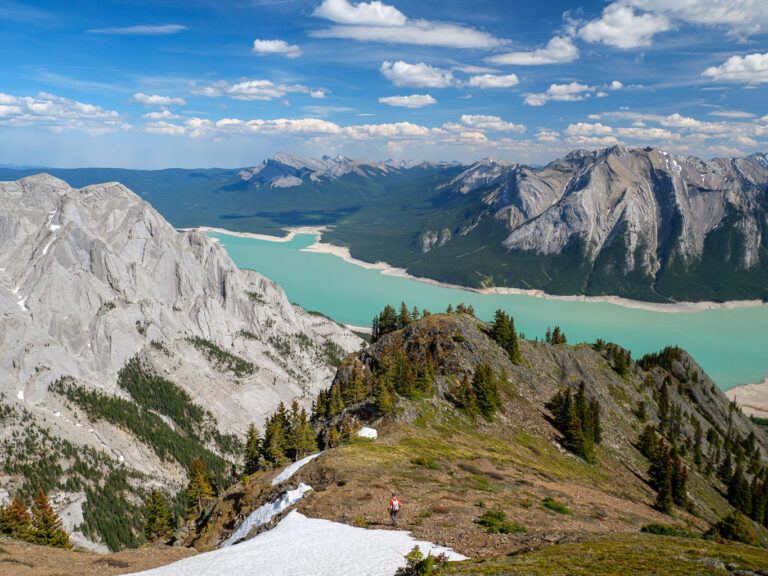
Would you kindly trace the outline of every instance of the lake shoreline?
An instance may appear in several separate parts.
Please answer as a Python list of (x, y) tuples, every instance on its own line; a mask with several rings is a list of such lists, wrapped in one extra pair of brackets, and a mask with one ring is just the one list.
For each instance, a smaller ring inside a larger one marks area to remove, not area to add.
[(726, 396), (737, 404), (741, 408), (743, 412), (749, 416), (768, 418), (768, 377), (761, 382), (735, 386), (725, 391)]
[(522, 295), (555, 301), (595, 303), (606, 303), (627, 308), (654, 312), (673, 313), (694, 313), (706, 310), (768, 306), (763, 300), (750, 300), (719, 302), (692, 302), (658, 303), (633, 300), (615, 296), (553, 295), (537, 289), (524, 289), (509, 287), (476, 288), (443, 282), (410, 274), (406, 270), (381, 261), (373, 263), (358, 259), (353, 257), (349, 248), (322, 242), (322, 233), (328, 230), (329, 226), (304, 226), (283, 228), (288, 233), (284, 237), (242, 232), (236, 232), (214, 227), (200, 227), (196, 229), (205, 232), (211, 232), (240, 237), (273, 242), (289, 242), (300, 234), (314, 235), (316, 239), (315, 243), (300, 250), (304, 252), (322, 253), (336, 256), (349, 263), (366, 269), (377, 270), (384, 275), (409, 279), (439, 287), (461, 290), (479, 294)]

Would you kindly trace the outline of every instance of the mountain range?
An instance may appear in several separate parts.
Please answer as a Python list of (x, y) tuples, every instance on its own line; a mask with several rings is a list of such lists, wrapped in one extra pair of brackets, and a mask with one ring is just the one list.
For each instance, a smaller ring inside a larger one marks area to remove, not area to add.
[[(541, 168), (487, 158), (470, 165), (427, 162), (374, 162), (338, 157), (308, 159), (282, 152), (252, 168), (232, 170), (170, 170), (153, 172), (100, 169), (56, 170), (51, 172), (77, 186), (116, 178), (132, 187), (177, 227), (216, 226), (239, 231), (280, 234), (286, 226), (328, 225), (333, 228), (323, 236), (326, 241), (349, 247), (353, 256), (368, 261), (383, 260), (419, 276), (475, 288), (510, 287), (541, 290), (554, 294), (614, 295), (649, 301), (768, 299), (768, 160), (765, 154), (705, 161), (649, 148), (614, 147), (596, 151), (578, 150)], [(0, 176), (19, 175), (19, 171), (0, 170)]]

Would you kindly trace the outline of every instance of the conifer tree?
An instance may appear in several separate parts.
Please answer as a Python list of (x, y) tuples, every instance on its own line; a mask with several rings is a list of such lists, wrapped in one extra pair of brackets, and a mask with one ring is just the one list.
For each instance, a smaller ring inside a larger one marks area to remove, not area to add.
[(9, 505), (0, 508), (0, 534), (6, 535), (19, 540), (28, 540), (30, 536), (31, 523), (32, 517), (20, 497), (17, 494)]
[(191, 462), (188, 474), (189, 478), (189, 482), (186, 493), (188, 502), (187, 507), (187, 518), (190, 519), (198, 515), (215, 496), (215, 491), (206, 466), (199, 457)]
[(259, 468), (261, 441), (260, 435), (254, 423), (251, 423), (247, 431), (243, 457), (244, 471), (245, 475), (251, 475), (257, 472)]
[(446, 314), (452, 314), (454, 310), (453, 311), (453, 307), (451, 303), (449, 303), (446, 309)]
[(55, 512), (49, 502), (45, 494), (42, 490), (39, 489), (32, 508), (32, 516), (30, 533), (31, 541), (37, 544), (42, 545), (59, 548), (70, 548), (71, 546), (67, 532), (63, 528), (61, 519)]
[(476, 366), (472, 382), (472, 387), (474, 391), (479, 412), (483, 415), (486, 420), (492, 421), (496, 411), (502, 408), (502, 404), (496, 381), (496, 376), (492, 368), (487, 362)]
[(286, 434), (286, 429), (281, 419), (274, 415), (268, 422), (266, 426), (261, 453), (264, 460), (274, 466), (284, 462), (286, 458), (287, 441)]
[(455, 393), (455, 402), (459, 408), (473, 417), (479, 413), (476, 395), (467, 374), (465, 374)]
[(161, 493), (154, 488), (151, 492), (144, 505), (144, 512), (146, 520), (143, 531), (144, 537), (150, 542), (170, 537), (172, 532), (171, 521), (171, 515), (165, 500)]
[(294, 460), (298, 460), (311, 453), (317, 451), (317, 444), (315, 435), (310, 425), (305, 409), (303, 408), (292, 413), (292, 420), (290, 444), (290, 449)]
[(717, 470), (717, 475), (720, 480), (727, 485), (730, 484), (733, 471), (731, 456), (730, 452), (726, 451), (726, 454), (722, 461)]
[(411, 313), (412, 319), (414, 321), (418, 320), (420, 317), (420, 313), (418, 307), (414, 305), (414, 306)]
[(662, 431), (667, 427), (669, 418), (669, 411), (668, 388), (666, 379), (662, 384), (659, 394), (658, 405), (658, 413)]
[(685, 507), (688, 503), (687, 490), (688, 471), (683, 465), (681, 459), (675, 446), (673, 446), (671, 453), (671, 475), (672, 499), (675, 504), (681, 507)]
[(752, 496), (750, 486), (744, 475), (742, 464), (738, 464), (728, 484), (728, 490), (727, 494), (728, 500), (734, 507), (749, 515), (751, 511)]
[(398, 317), (398, 328), (400, 329), (404, 328), (412, 322), (412, 317), (405, 303), (406, 302), (401, 302), (400, 310)]
[(673, 465), (671, 457), (670, 450), (665, 441), (662, 438), (658, 443), (656, 453), (651, 462), (651, 466), (649, 470), (650, 484), (657, 492), (657, 496), (655, 504), (657, 509), (667, 514), (671, 513), (673, 505), (672, 471)]
[(654, 426), (649, 424), (645, 426), (645, 427), (639, 438), (638, 445), (638, 450), (647, 458), (651, 460), (655, 457), (658, 446), (656, 430)]
[(394, 407), (394, 402), (393, 395), (385, 379), (377, 378), (374, 387), (375, 402), (374, 402), (377, 412), (381, 415), (388, 414)]

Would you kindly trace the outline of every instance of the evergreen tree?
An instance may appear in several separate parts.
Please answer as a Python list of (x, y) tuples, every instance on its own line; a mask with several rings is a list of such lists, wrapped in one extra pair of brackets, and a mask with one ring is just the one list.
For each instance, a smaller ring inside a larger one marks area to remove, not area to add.
[(298, 460), (311, 453), (317, 451), (317, 442), (307, 416), (306, 410), (302, 408), (298, 411), (298, 405), (295, 401), (296, 408), (292, 415), (292, 423), (289, 444), (291, 454), (294, 460)]
[(374, 385), (375, 406), (377, 411), (380, 415), (385, 415), (392, 411), (394, 407), (394, 398), (387, 381), (385, 379), (377, 378)]
[(59, 548), (70, 548), (69, 536), (63, 528), (61, 519), (55, 512), (49, 502), (45, 494), (42, 490), (38, 490), (32, 510), (32, 516), (30, 534), (32, 542), (42, 545)]
[(170, 537), (172, 532), (171, 521), (171, 516), (166, 502), (161, 493), (154, 488), (151, 492), (144, 505), (144, 512), (146, 520), (143, 531), (144, 537), (150, 542)]
[(247, 431), (243, 457), (244, 471), (245, 475), (250, 475), (256, 473), (259, 468), (261, 441), (259, 432), (254, 423), (251, 423)]
[(593, 441), (595, 445), (599, 445), (602, 441), (601, 412), (599, 402), (594, 398), (590, 401), (588, 413), (592, 421)]
[(469, 315), (474, 317), (475, 315), (475, 311), (472, 305), (470, 304), (467, 308), (466, 313)]
[(412, 317), (404, 301), (401, 304), (397, 322), (399, 330), (405, 327), (412, 322)]
[(472, 382), (472, 387), (474, 391), (479, 412), (483, 415), (486, 420), (492, 421), (496, 411), (503, 408), (496, 381), (497, 377), (491, 367), (487, 362), (476, 366)]
[(667, 381), (665, 380), (662, 384), (659, 394), (658, 405), (658, 413), (661, 424), (661, 431), (667, 428), (669, 417), (669, 407), (668, 390)]
[(278, 465), (284, 462), (286, 458), (287, 441), (286, 434), (286, 428), (281, 418), (274, 415), (267, 423), (261, 451), (262, 456), (265, 461), (274, 466)]
[(452, 304), (449, 303), (446, 310), (446, 314), (452, 314), (453, 312), (453, 308)]
[(671, 475), (672, 501), (677, 505), (681, 507), (686, 507), (688, 503), (687, 492), (688, 471), (683, 465), (680, 457), (675, 446), (673, 446), (671, 457), (672, 462)]
[(189, 472), (188, 470), (189, 482), (186, 493), (188, 502), (187, 507), (187, 518), (190, 519), (197, 516), (215, 496), (215, 491), (206, 466), (199, 457), (191, 462)]
[(21, 540), (28, 540), (30, 536), (31, 521), (32, 519), (30, 514), (20, 497), (17, 494), (9, 505), (0, 508), (0, 534), (6, 535)]
[(467, 374), (465, 374), (454, 395), (456, 405), (465, 412), (473, 417), (479, 413), (476, 395), (471, 383)]
[(745, 477), (742, 465), (738, 464), (728, 484), (728, 490), (727, 494), (728, 500), (734, 507), (748, 515), (751, 511), (752, 498), (750, 486)]
[(657, 509), (667, 514), (671, 513), (673, 505), (673, 492), (672, 477), (673, 463), (671, 458), (670, 449), (662, 438), (658, 443), (656, 453), (652, 459), (649, 474), (651, 487), (657, 492), (657, 496), (655, 504)]
[(759, 478), (755, 476), (752, 483), (751, 488), (752, 501), (751, 506), (751, 518), (762, 524), (765, 518), (766, 500), (765, 486), (760, 482)]
[(649, 424), (644, 429), (639, 438), (638, 445), (638, 449), (647, 459), (652, 460), (656, 454), (658, 446), (656, 430), (654, 426)]
[(411, 313), (412, 319), (414, 321), (418, 320), (420, 317), (420, 313), (418, 307), (414, 305), (414, 306)]
[(730, 452), (726, 451), (726, 454), (722, 461), (717, 470), (717, 475), (720, 480), (727, 485), (730, 484), (733, 471), (731, 456)]

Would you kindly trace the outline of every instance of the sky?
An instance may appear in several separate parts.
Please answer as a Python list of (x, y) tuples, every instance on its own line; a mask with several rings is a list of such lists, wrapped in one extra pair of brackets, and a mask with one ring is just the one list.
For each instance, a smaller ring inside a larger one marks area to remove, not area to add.
[(768, 0), (618, 0), (581, 2), (490, 0), (239, 0), (37, 1), (0, 0), (0, 164), (64, 167), (188, 168), (253, 166), (280, 150), (308, 156), (339, 155), (376, 160), (395, 158), (470, 162), (487, 156), (541, 165), (578, 148), (600, 148), (617, 144), (660, 147), (671, 152), (708, 158), (768, 151)]

